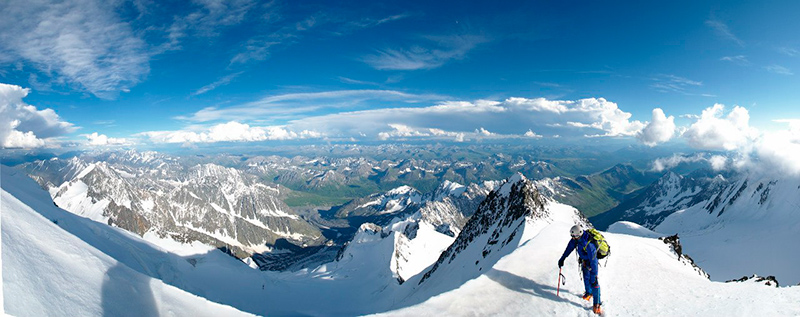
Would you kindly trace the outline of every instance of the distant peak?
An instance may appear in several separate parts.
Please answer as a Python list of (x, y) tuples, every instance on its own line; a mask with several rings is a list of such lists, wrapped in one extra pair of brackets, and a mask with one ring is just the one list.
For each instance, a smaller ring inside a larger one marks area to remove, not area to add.
[(465, 186), (458, 183), (447, 180), (445, 180), (440, 186), (439, 188), (444, 191), (449, 192), (457, 191), (457, 190), (465, 188)]
[(391, 190), (387, 192), (387, 194), (392, 195), (402, 195), (415, 192), (417, 190), (407, 185), (403, 185), (403, 186), (398, 187)]
[(519, 172), (516, 172), (515, 174), (508, 178), (508, 183), (516, 183), (527, 179), (524, 175)]

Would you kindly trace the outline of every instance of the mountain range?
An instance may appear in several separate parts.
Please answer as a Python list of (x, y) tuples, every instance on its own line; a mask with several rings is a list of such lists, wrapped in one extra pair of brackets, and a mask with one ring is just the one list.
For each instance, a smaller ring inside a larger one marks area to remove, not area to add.
[[(2, 167), (3, 245), (4, 261), (5, 311), (13, 315), (116, 314), (133, 311), (160, 314), (240, 315), (244, 312), (262, 315), (360, 315), (364, 314), (407, 315), (438, 313), (457, 315), (588, 314), (588, 304), (578, 297), (583, 288), (575, 265), (564, 266), (564, 285), (556, 286), (559, 271), (555, 263), (568, 241), (568, 228), (576, 223), (589, 225), (578, 210), (543, 196), (530, 181), (519, 175), (504, 181), (490, 192), (455, 238), (439, 232), (417, 213), (384, 226), (365, 223), (336, 260), (308, 269), (294, 272), (258, 271), (216, 250), (201, 254), (178, 256), (121, 230), (56, 208), (48, 193), (17, 170)], [(633, 225), (624, 233), (604, 232), (614, 252), (601, 271), (605, 315), (672, 315), (760, 313), (770, 315), (794, 315), (800, 313), (796, 305), (800, 292), (797, 287), (775, 287), (757, 277), (727, 283), (711, 281), (686, 259), (686, 239), (669, 243), (648, 237), (658, 233)], [(776, 184), (769, 192), (779, 192)]]

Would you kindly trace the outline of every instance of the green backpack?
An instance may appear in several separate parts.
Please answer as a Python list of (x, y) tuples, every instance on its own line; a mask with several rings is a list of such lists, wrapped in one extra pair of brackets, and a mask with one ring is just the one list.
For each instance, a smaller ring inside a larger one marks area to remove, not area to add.
[(610, 247), (605, 239), (601, 233), (597, 229), (591, 228), (587, 230), (590, 235), (590, 242), (594, 243), (596, 247), (597, 251), (597, 259), (602, 259), (606, 257), (610, 254)]

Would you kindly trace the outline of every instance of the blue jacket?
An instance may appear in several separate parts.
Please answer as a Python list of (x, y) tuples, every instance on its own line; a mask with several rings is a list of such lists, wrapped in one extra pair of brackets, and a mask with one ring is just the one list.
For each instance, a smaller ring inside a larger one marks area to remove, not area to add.
[(590, 271), (596, 275), (598, 267), (598, 262), (596, 252), (596, 246), (590, 242), (590, 235), (588, 231), (584, 231), (583, 235), (578, 239), (570, 239), (569, 243), (560, 260), (561, 263), (573, 250), (577, 249), (577, 253), (582, 262), (589, 267)]

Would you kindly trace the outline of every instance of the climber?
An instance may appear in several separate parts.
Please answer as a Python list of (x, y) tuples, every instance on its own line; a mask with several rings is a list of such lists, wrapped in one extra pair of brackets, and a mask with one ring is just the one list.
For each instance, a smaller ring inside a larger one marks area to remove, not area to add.
[(575, 225), (570, 230), (570, 234), (572, 238), (569, 242), (567, 247), (558, 263), (559, 269), (563, 266), (565, 258), (576, 248), (582, 270), (585, 292), (582, 298), (587, 301), (593, 298), (593, 312), (597, 314), (602, 314), (600, 295), (600, 289), (598, 279), (598, 272), (597, 245), (592, 242), (592, 238), (590, 233), (582, 229), (579, 225)]

